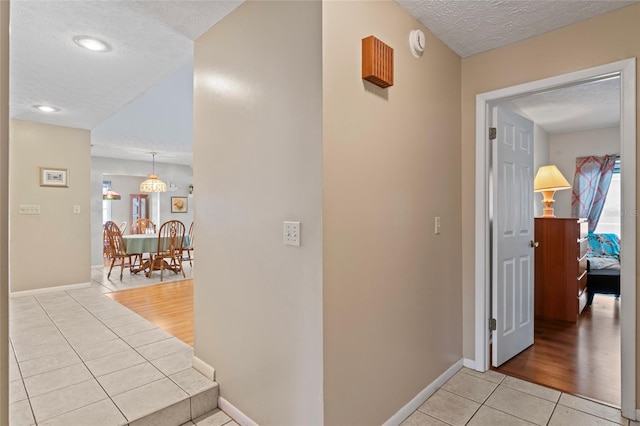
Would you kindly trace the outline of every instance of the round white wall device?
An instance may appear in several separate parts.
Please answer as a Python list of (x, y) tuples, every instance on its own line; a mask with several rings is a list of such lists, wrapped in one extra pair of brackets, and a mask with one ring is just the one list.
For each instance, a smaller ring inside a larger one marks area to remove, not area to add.
[(409, 43), (411, 52), (415, 58), (419, 58), (423, 53), (426, 45), (426, 41), (424, 33), (420, 30), (411, 30), (409, 37)]

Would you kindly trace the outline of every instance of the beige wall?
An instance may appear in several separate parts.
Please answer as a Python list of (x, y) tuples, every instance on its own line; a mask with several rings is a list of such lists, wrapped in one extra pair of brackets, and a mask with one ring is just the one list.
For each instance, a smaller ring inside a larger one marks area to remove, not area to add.
[(9, 57), (9, 1), (2, 1), (0, 5), (0, 424), (8, 424), (8, 343), (8, 265), (8, 224), (9, 210), (8, 206), (9, 178)]
[[(387, 420), (462, 356), (460, 245), (461, 241), (460, 160), (460, 58), (392, 1), (380, 2), (323, 2), (323, 274), (325, 425), (381, 424)], [(373, 34), (394, 49), (395, 85), (384, 91), (361, 80), (361, 39)], [(410, 54), (408, 43), (409, 31), (420, 27), (427, 36), (425, 54), (417, 60)], [(441, 235), (433, 234), (435, 216), (443, 218)]]
[(462, 60), (462, 215), (470, 220), (463, 220), (463, 287), (464, 357), (475, 359), (474, 348), (475, 343), (474, 330), (474, 242), (475, 176), (475, 98), (477, 94), (536, 80), (567, 73), (632, 57), (640, 57), (640, 5), (635, 5), (505, 47), (467, 58)]
[[(555, 164), (571, 185), (575, 174), (576, 158), (594, 155), (600, 156), (608, 154), (620, 154), (621, 143), (619, 126), (591, 130), (550, 135), (549, 164)], [(556, 217), (571, 217), (571, 190), (556, 191), (554, 198), (554, 207)], [(536, 202), (541, 205), (541, 194), (536, 194)]]
[[(12, 292), (38, 289), (57, 286), (90, 282), (90, 132), (86, 130), (75, 129), (19, 120), (11, 120), (10, 131), (10, 164), (21, 165), (10, 169), (10, 284)], [(69, 169), (69, 188), (39, 187), (40, 166)], [(41, 205), (41, 215), (19, 215), (20, 204)], [(81, 214), (73, 214), (73, 205), (80, 205)]]
[[(322, 270), (321, 233), (322, 95), (321, 2), (245, 2), (195, 42), (194, 139), (194, 184), (198, 199), (195, 211), (198, 264), (195, 279), (195, 355), (214, 367), (222, 396), (261, 425), (322, 425)], [(301, 221), (301, 247), (283, 245), (283, 224), (284, 220)]]
[[(541, 127), (537, 124), (534, 123), (534, 172), (535, 174), (540, 167), (549, 164), (550, 147), (549, 146), (549, 134)], [(539, 195), (534, 195), (534, 213), (535, 217), (541, 216), (543, 212), (543, 206)]]

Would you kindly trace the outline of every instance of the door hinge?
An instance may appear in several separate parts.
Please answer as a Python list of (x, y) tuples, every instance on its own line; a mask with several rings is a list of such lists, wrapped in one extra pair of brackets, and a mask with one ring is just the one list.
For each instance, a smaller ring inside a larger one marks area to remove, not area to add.
[(497, 137), (497, 129), (494, 127), (490, 127), (489, 130), (489, 139), (492, 140), (496, 139)]
[(495, 331), (497, 328), (497, 322), (495, 318), (490, 318), (489, 321), (489, 330), (491, 331)]

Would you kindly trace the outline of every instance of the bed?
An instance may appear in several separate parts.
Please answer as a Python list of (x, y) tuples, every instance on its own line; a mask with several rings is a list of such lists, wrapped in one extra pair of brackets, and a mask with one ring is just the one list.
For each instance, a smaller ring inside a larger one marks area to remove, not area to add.
[(610, 294), (619, 297), (620, 293), (620, 241), (618, 235), (605, 233), (601, 234), (592, 234), (588, 234), (587, 269), (587, 306), (591, 305), (595, 294)]

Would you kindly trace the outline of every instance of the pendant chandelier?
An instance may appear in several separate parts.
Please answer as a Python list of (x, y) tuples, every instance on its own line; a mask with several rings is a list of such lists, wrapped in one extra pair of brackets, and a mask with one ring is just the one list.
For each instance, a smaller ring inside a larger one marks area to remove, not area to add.
[(140, 192), (167, 192), (167, 185), (163, 181), (159, 180), (157, 175), (155, 175), (155, 158), (156, 152), (151, 152), (153, 159), (153, 172), (149, 175), (149, 179), (143, 181), (140, 185)]
[(103, 193), (103, 200), (107, 200), (111, 201), (116, 200), (121, 200), (121, 195), (118, 193), (109, 189), (107, 192)]

